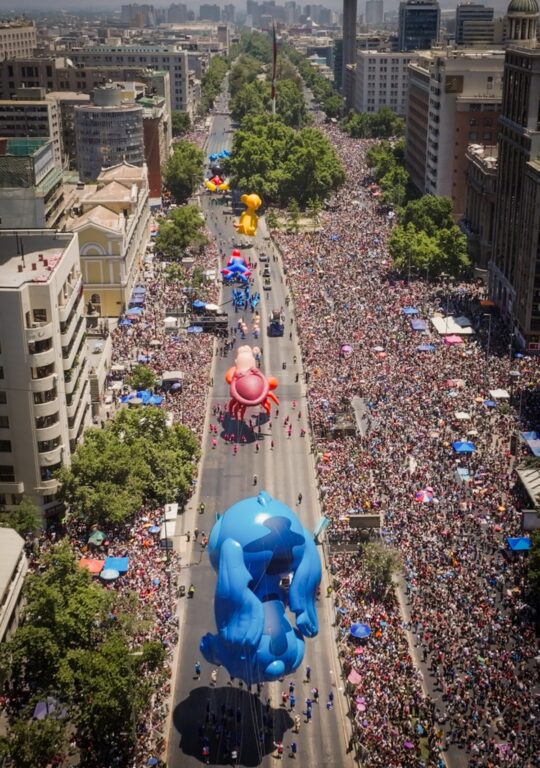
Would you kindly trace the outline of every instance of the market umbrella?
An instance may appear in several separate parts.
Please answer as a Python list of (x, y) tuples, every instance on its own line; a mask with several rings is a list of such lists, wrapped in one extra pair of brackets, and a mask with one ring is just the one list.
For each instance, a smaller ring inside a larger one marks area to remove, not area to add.
[(182, 388), (182, 384), (180, 382), (176, 382), (174, 383), (173, 383), (170, 389), (172, 390), (170, 391), (177, 391)]
[(148, 766), (151, 768), (158, 765), (159, 761), (158, 758), (154, 757), (150, 757), (147, 762), (147, 766)]
[(100, 546), (104, 542), (106, 538), (106, 534), (101, 531), (94, 531), (88, 539), (88, 543), (96, 546)]
[(435, 346), (431, 344), (422, 344), (417, 347), (417, 351), (422, 352), (432, 352), (435, 350)]
[(119, 321), (119, 326), (124, 327), (131, 326), (132, 324), (131, 320), (128, 319), (128, 318), (124, 318)]
[(120, 575), (119, 571), (114, 569), (108, 568), (101, 571), (100, 578), (106, 581), (112, 581), (117, 579)]
[(407, 315), (407, 316), (412, 315), (419, 314), (419, 310), (416, 307), (408, 306), (401, 310), (402, 314)]
[(353, 623), (350, 628), (350, 634), (354, 637), (358, 639), (365, 639), (370, 636), (371, 630), (369, 626), (363, 623)]
[(488, 399), (483, 402), (483, 404), (488, 408), (495, 408), (497, 407), (497, 403), (493, 400), (492, 399)]
[(144, 308), (136, 306), (129, 309), (128, 308), (127, 315), (138, 315), (142, 314), (144, 310), (142, 309)]
[(193, 308), (198, 309), (202, 309), (206, 306), (205, 302), (202, 301), (198, 299), (192, 302), (194, 303), (192, 304)]
[(152, 525), (154, 526), (149, 527), (149, 533), (156, 534), (160, 532), (161, 528), (161, 527), (157, 525)]

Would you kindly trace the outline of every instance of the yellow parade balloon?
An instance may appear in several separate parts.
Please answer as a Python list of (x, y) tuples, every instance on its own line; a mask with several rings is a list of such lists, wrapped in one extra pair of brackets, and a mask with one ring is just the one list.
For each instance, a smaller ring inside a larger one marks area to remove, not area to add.
[(250, 236), (255, 236), (257, 229), (258, 217), (255, 213), (262, 204), (261, 198), (257, 194), (253, 193), (249, 195), (245, 194), (241, 196), (240, 201), (246, 206), (246, 210), (240, 216), (239, 222), (234, 224), (239, 234)]
[(206, 181), (205, 184), (208, 190), (212, 192), (216, 191), (216, 186), (213, 182), (209, 181)]
[(230, 186), (228, 182), (224, 182), (220, 184), (218, 188), (222, 191), (228, 191), (230, 188)]

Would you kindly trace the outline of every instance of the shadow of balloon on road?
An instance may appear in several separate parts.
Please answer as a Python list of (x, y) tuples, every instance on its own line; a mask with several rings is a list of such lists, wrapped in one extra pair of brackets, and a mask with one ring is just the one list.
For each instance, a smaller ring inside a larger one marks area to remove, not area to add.
[[(222, 423), (221, 439), (224, 439), (226, 435), (232, 436), (232, 442), (229, 438), (229, 442), (247, 444), (254, 443), (257, 439), (257, 426), (253, 430), (246, 421), (241, 421), (232, 417), (228, 414), (225, 414)], [(261, 425), (265, 423), (260, 414), (255, 419), (256, 425)]]
[[(181, 739), (170, 748), (179, 750), (183, 755), (193, 757), (202, 763), (203, 737), (207, 738), (210, 751), (210, 765), (231, 765), (230, 750), (239, 745), (239, 765), (256, 768), (265, 756), (275, 751), (274, 742), (285, 741), (285, 734), (292, 729), (294, 722), (289, 712), (283, 707), (274, 708), (270, 707), (267, 714), (264, 700), (244, 689), (239, 689), (237, 685), (213, 688), (206, 685), (193, 689), (188, 697), (179, 702), (173, 713), (173, 723)], [(228, 750), (226, 744), (225, 729), (218, 727), (222, 719), (224, 711), (227, 723), (226, 727), (231, 733)], [(265, 718), (272, 721), (269, 728), (264, 729)], [(238, 709), (241, 714), (241, 721), (237, 724)], [(212, 723), (212, 715), (215, 715), (216, 723)], [(264, 740), (260, 739), (261, 731), (264, 735)], [(208, 713), (209, 722), (205, 725)], [(291, 732), (291, 741), (295, 739)]]

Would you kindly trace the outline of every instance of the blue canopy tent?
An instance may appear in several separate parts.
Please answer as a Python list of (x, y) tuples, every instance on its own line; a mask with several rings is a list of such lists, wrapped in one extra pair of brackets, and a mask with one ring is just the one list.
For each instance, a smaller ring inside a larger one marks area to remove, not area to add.
[(529, 432), (520, 432), (521, 436), (529, 448), (532, 454), (536, 457), (540, 457), (540, 434), (534, 431)]
[(105, 561), (104, 570), (109, 569), (115, 570), (122, 574), (127, 572), (129, 568), (129, 557), (115, 557), (109, 556)]
[(427, 325), (426, 321), (420, 318), (415, 318), (410, 321), (410, 322), (412, 330), (417, 331), (424, 331), (427, 329)]
[(468, 441), (456, 441), (451, 444), (455, 452), (464, 454), (473, 453), (477, 450), (476, 449), (473, 443)]
[(532, 548), (532, 543), (530, 537), (508, 537), (507, 542), (509, 549), (514, 552), (521, 552), (528, 551)]
[(120, 574), (118, 570), (111, 568), (104, 568), (99, 575), (102, 580), (109, 581), (113, 581), (118, 578)]
[(422, 352), (431, 352), (435, 351), (435, 346), (431, 344), (422, 344), (417, 347), (417, 351)]
[(214, 161), (218, 159), (218, 155), (217, 153), (213, 153), (209, 155), (209, 159), (210, 161)]
[(200, 326), (196, 325), (192, 325), (187, 328), (187, 333), (202, 333), (204, 329)]
[(371, 630), (369, 626), (363, 623), (355, 623), (351, 625), (350, 630), (350, 635), (358, 639), (366, 639), (371, 635)]
[(495, 408), (497, 407), (497, 403), (494, 400), (488, 399), (486, 400), (485, 400), (483, 404), (488, 408)]
[(135, 307), (129, 308), (127, 312), (128, 315), (140, 315), (144, 311), (142, 307), (136, 306)]
[(119, 322), (119, 326), (122, 327), (132, 326), (132, 321), (127, 318), (122, 318)]
[(412, 315), (420, 314), (419, 310), (416, 308), (411, 306), (407, 306), (401, 310), (402, 314), (409, 316)]
[(157, 406), (161, 405), (163, 401), (163, 397), (158, 395), (152, 395), (147, 404), (153, 406)]
[(193, 309), (198, 310), (202, 310), (205, 308), (206, 304), (205, 302), (198, 299), (194, 301), (193, 301), (192, 305)]

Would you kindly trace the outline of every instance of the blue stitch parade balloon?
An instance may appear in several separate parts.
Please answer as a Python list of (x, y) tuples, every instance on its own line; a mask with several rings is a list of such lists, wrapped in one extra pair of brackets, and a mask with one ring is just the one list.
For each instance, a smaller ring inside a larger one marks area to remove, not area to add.
[[(289, 507), (263, 491), (256, 496), (239, 501), (219, 517), (211, 532), (208, 549), (212, 565), (217, 574), (214, 605), (217, 634), (205, 634), (200, 643), (201, 652), (208, 662), (224, 666), (232, 677), (238, 677), (248, 684), (275, 680), (294, 671), (301, 664), (304, 653), (304, 638), (317, 636), (318, 622), (316, 610), (316, 594), (321, 576), (321, 564), (313, 536), (304, 527)], [(287, 609), (295, 615), (295, 628), (289, 621)]]

